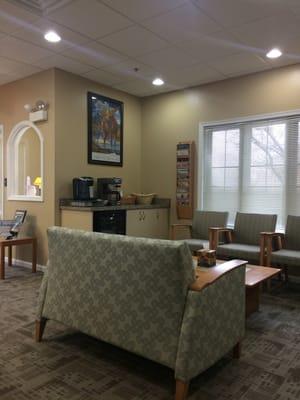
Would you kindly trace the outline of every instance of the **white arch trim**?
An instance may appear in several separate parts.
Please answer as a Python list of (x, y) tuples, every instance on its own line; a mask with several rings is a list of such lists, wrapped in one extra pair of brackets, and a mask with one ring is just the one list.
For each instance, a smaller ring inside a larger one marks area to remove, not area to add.
[[(15, 125), (12, 130), (9, 136), (7, 144), (7, 174), (8, 178), (7, 185), (8, 200), (29, 201), (43, 201), (44, 183), (44, 139), (42, 134), (40, 130), (32, 121), (24, 120)], [(39, 138), (40, 142), (41, 175), (42, 181), (41, 194), (40, 196), (36, 196), (18, 195), (16, 191), (16, 185), (18, 181), (18, 145), (22, 137), (29, 128), (33, 129)]]

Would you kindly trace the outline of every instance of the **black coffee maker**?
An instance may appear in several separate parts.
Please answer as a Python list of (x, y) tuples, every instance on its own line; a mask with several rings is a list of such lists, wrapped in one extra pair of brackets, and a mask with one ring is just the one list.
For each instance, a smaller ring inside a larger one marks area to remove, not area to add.
[(122, 180), (123, 179), (114, 177), (115, 178), (98, 178), (97, 181), (97, 192), (98, 198), (103, 200), (107, 200), (109, 205), (116, 205), (120, 203), (121, 195), (121, 188)]
[(74, 178), (73, 181), (73, 196), (74, 200), (90, 200), (94, 198), (94, 189), (93, 187), (94, 181), (92, 177), (80, 177), (78, 178)]

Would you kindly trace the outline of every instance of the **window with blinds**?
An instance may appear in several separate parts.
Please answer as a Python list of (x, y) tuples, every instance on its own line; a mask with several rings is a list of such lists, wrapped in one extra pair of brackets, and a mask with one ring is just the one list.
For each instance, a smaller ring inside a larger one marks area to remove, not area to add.
[(203, 154), (203, 181), (202, 188), (203, 210), (230, 211), (229, 223), (233, 224), (236, 212), (267, 213), (273, 213), (278, 215), (278, 228), (284, 228), (287, 215), (300, 215), (300, 115), (294, 116), (256, 120), (230, 124), (204, 127)]

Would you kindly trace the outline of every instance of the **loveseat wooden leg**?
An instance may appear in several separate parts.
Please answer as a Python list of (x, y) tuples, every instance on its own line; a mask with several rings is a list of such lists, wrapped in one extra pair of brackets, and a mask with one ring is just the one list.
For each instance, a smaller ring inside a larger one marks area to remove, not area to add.
[(233, 358), (239, 359), (241, 355), (241, 342), (238, 342), (233, 348)]
[(48, 321), (47, 318), (41, 318), (41, 320), (37, 320), (35, 324), (35, 338), (36, 342), (41, 342), (43, 334), (47, 321)]
[(189, 382), (184, 382), (180, 380), (177, 379), (176, 382), (176, 387), (175, 400), (185, 400), (187, 399), (189, 384)]

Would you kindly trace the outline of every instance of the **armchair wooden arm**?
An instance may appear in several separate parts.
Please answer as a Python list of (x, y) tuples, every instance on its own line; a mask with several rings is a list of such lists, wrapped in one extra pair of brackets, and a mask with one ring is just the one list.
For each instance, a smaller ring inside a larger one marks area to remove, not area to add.
[(176, 223), (171, 225), (171, 240), (176, 240), (176, 234), (180, 229), (185, 228), (189, 228), (189, 233), (191, 237), (192, 228), (192, 224), (190, 223)]
[(285, 237), (284, 233), (276, 232), (261, 232), (261, 253), (265, 255), (265, 263), (264, 261), (263, 265), (270, 266), (271, 264), (271, 257), (272, 251), (275, 251), (281, 249), (283, 245), (284, 237)]
[(230, 243), (231, 241), (232, 243), (232, 237), (233, 229), (224, 227), (210, 227), (209, 230), (209, 248), (212, 250), (216, 250), (217, 247), (219, 243), (219, 234), (221, 233), (225, 233), (226, 241)]

